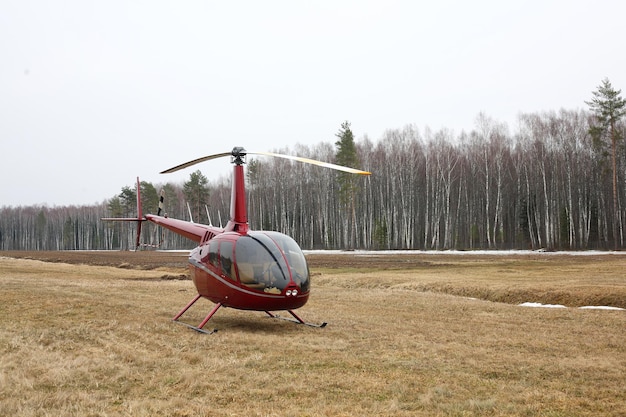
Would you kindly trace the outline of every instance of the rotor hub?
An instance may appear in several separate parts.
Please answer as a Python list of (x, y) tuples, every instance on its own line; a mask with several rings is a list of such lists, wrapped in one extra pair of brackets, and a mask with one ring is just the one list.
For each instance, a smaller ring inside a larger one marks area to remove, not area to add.
[(247, 151), (242, 147), (234, 147), (231, 153), (231, 163), (235, 163), (236, 165), (240, 165), (245, 164), (245, 156), (247, 155)]

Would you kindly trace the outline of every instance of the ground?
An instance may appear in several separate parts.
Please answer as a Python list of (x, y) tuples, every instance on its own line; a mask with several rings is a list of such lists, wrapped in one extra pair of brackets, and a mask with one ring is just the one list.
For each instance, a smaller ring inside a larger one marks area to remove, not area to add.
[[(206, 327), (220, 331), (206, 336), (172, 322), (172, 317), (197, 294), (186, 273), (186, 253), (137, 252), (0, 252), (0, 416), (235, 416), (353, 417), (367, 415), (403, 417), (428, 416), (625, 416), (626, 396), (623, 383), (626, 372), (626, 311), (582, 310), (580, 305), (608, 305), (626, 307), (626, 256), (621, 253), (590, 254), (380, 253), (347, 252), (307, 253), (313, 281), (310, 301), (297, 312), (309, 322), (329, 322), (323, 330), (269, 318), (262, 312), (221, 309)], [(198, 325), (213, 305), (202, 299), (182, 319)], [(528, 308), (517, 305), (525, 301), (565, 305), (561, 308)]]
[[(626, 285), (623, 272), (626, 268), (626, 252), (561, 252), (444, 252), (394, 251), (374, 252), (346, 251), (310, 251), (306, 256), (314, 281), (327, 272), (339, 271), (343, 273), (366, 273), (372, 271), (400, 271), (398, 280), (408, 272), (431, 278), (422, 281), (416, 289), (515, 304), (530, 302), (549, 304), (561, 304), (573, 307), (590, 306), (606, 306), (626, 308)], [(150, 251), (7, 251), (0, 253), (10, 257), (61, 263), (119, 267), (125, 269), (164, 270), (161, 279), (187, 279), (187, 252)], [(395, 285), (376, 281), (376, 276), (370, 279), (358, 278), (362, 285), (379, 286)]]

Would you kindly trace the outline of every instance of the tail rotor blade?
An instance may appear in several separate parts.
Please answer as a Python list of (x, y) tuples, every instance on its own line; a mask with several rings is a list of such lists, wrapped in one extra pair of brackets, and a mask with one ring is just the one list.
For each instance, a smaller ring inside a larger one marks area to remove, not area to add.
[(161, 189), (160, 191), (160, 195), (159, 199), (157, 215), (160, 216), (162, 216), (164, 201), (165, 193), (164, 189)]

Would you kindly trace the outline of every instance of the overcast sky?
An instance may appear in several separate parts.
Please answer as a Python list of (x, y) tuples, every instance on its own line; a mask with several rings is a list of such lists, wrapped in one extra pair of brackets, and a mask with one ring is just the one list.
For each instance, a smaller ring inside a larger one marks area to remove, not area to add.
[[(412, 124), (419, 128), (471, 130), (480, 111), (514, 129), (518, 113), (582, 108), (605, 76), (616, 88), (626, 90), (626, 3), (617, 1), (361, 1), (207, 1), (90, 1), (0, 0), (0, 138), (3, 156), (0, 165), (0, 205), (78, 205), (99, 203), (119, 193), (122, 186), (132, 185), (136, 176), (155, 183), (187, 180), (193, 168), (168, 176), (157, 173), (187, 160), (244, 146), (249, 150), (271, 151), (297, 144), (333, 143), (342, 121), (349, 120), (357, 140), (365, 135), (377, 142), (385, 130)], [(228, 160), (216, 160), (198, 166), (209, 178), (230, 174)]]

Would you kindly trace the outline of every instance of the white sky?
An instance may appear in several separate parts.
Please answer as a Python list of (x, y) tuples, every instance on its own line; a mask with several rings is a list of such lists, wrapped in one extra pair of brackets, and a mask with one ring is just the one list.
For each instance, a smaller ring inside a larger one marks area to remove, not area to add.
[[(333, 143), (341, 123), (348, 119), (356, 136), (379, 140), (385, 130), (413, 124), (420, 128), (470, 130), (479, 111), (508, 124), (513, 131), (518, 113), (582, 108), (605, 76), (616, 88), (626, 90), (626, 54), (624, 50), (626, 3), (617, 1), (382, 1), (230, 1), (0, 0), (0, 141), (3, 159), (0, 163), (0, 206), (43, 204), (51, 206), (98, 203), (120, 192), (121, 186), (132, 185), (136, 176), (155, 183), (187, 180), (194, 168), (166, 176), (157, 172), (191, 159), (243, 146), (250, 150), (270, 151), (297, 144)], [(229, 174), (231, 168), (226, 159), (197, 166), (210, 178)]]

